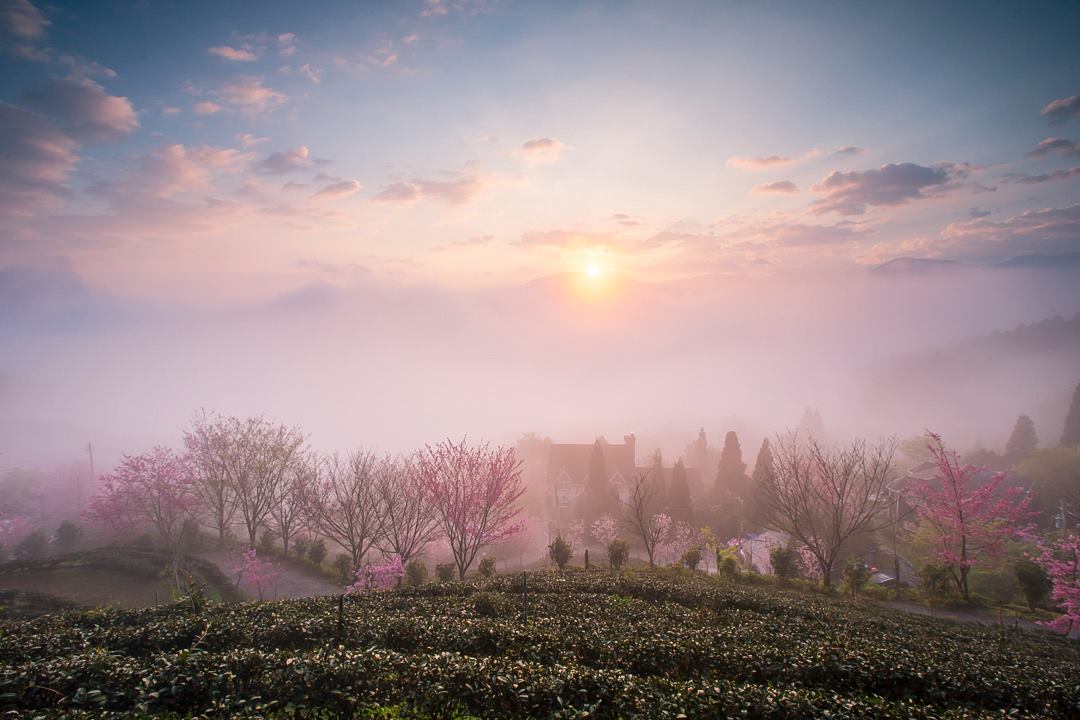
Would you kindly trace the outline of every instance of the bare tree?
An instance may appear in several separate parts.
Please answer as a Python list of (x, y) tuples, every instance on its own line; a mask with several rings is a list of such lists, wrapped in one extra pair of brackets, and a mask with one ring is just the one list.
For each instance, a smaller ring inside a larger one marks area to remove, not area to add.
[(319, 531), (350, 554), (354, 567), (359, 566), (365, 554), (384, 533), (384, 513), (375, 474), (376, 457), (370, 452), (356, 451), (343, 459), (335, 455), (326, 460), (323, 472), (324, 478), (316, 486), (312, 498), (312, 520)]
[(873, 445), (859, 439), (842, 448), (828, 447), (812, 438), (804, 442), (792, 431), (777, 438), (771, 470), (765, 473), (759, 488), (759, 497), (768, 527), (787, 533), (807, 547), (818, 563), (825, 588), (831, 585), (835, 565), (846, 542), (857, 535), (879, 529), (873, 526), (885, 511), (885, 492), (896, 444), (892, 439)]
[(376, 485), (383, 512), (384, 522), (382, 537), (376, 541), (376, 546), (385, 554), (399, 556), (403, 565), (422, 552), (425, 546), (437, 539), (440, 534), (435, 505), (425, 488), (418, 459), (412, 455), (398, 458), (384, 458), (376, 464)]
[(217, 532), (219, 545), (224, 543), (225, 537), (235, 518), (237, 510), (237, 497), (226, 471), (226, 448), (229, 441), (224, 420), (210, 416), (204, 411), (192, 423), (192, 428), (183, 434), (183, 441), (188, 454), (195, 468), (195, 475), (192, 490), (199, 502), (198, 516), (205, 525)]
[(637, 474), (630, 488), (625, 504), (625, 521), (629, 531), (641, 539), (649, 560), (650, 566), (654, 566), (654, 558), (657, 547), (667, 534), (670, 526), (670, 517), (657, 513), (660, 503), (660, 485), (650, 477), (650, 471), (646, 470)]
[(290, 464), (277, 491), (269, 513), (268, 526), (282, 541), (284, 552), (287, 556), (291, 538), (311, 528), (311, 505), (316, 484), (319, 476), (318, 459), (313, 455), (306, 453), (299, 453)]
[(258, 531), (268, 518), (291, 466), (306, 438), (299, 429), (273, 423), (261, 417), (253, 417), (242, 421), (235, 417), (224, 421), (228, 440), (224, 449), (224, 465), (227, 478), (236, 495), (239, 512), (248, 534), (249, 543), (254, 546)]

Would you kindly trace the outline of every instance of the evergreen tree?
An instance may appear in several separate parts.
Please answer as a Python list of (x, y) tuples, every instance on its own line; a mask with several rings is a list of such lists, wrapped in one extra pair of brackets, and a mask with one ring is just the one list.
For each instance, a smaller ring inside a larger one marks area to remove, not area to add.
[(671, 517), (677, 520), (691, 521), (693, 517), (693, 511), (689, 489), (686, 469), (681, 457), (673, 467), (671, 479), (668, 489), (668, 505)]
[(1078, 384), (1074, 392), (1070, 408), (1066, 417), (1063, 434), (1061, 440), (1061, 445), (1080, 445), (1080, 384)]
[(799, 424), (798, 429), (800, 434), (804, 440), (817, 440), (823, 443), (828, 442), (827, 432), (823, 423), (819, 409), (807, 407), (804, 412)]
[(1013, 464), (1033, 454), (1037, 447), (1038, 442), (1033, 422), (1028, 415), (1019, 415), (1006, 445), (1005, 456), (1009, 463)]
[(595, 520), (609, 511), (612, 499), (612, 494), (602, 446), (599, 437), (595, 442), (591, 453), (588, 474), (586, 478), (583, 491), (578, 501), (578, 515), (584, 522), (586, 527), (590, 527)]
[(667, 508), (669, 503), (668, 498), (669, 491), (666, 474), (663, 464), (662, 453), (660, 449), (655, 449), (653, 456), (653, 463), (650, 472), (650, 480), (656, 488), (655, 500), (654, 500), (656, 508)]
[(718, 466), (715, 484), (715, 493), (719, 498), (729, 494), (739, 497), (745, 497), (747, 480), (745, 472), (746, 464), (742, 458), (741, 447), (737, 435), (734, 431), (729, 431), (726, 435)]

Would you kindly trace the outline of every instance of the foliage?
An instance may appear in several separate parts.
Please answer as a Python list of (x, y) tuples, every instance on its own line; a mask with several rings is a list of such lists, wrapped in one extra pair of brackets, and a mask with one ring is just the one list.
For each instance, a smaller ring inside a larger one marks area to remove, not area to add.
[(48, 554), (48, 538), (42, 529), (36, 529), (29, 533), (19, 542), (15, 546), (13, 552), (14, 557), (19, 560), (33, 561), (42, 559)]
[(618, 521), (610, 515), (605, 515), (595, 521), (591, 527), (591, 534), (598, 542), (607, 547), (618, 538)]
[(928, 605), (932, 607), (948, 597), (953, 586), (952, 576), (949, 569), (945, 566), (929, 563), (922, 566), (917, 572), (920, 583), (920, 590)]
[(1020, 559), (1013, 564), (1013, 572), (1020, 590), (1023, 594), (1029, 610), (1034, 610), (1036, 606), (1040, 605), (1046, 601), (1052, 588), (1052, 584), (1046, 571), (1038, 564), (1028, 559)]
[(676, 462), (673, 467), (666, 499), (670, 514), (678, 520), (688, 521), (694, 517), (693, 505), (690, 494), (686, 469), (681, 457)]
[(563, 570), (572, 556), (572, 550), (570, 544), (560, 535), (556, 536), (548, 548), (549, 559), (557, 565), (559, 570)]
[(272, 592), (276, 598), (278, 583), (282, 574), (281, 569), (272, 562), (258, 558), (256, 548), (250, 548), (249, 550), (242, 552), (240, 557), (231, 568), (231, 572), (236, 578), (236, 586), (245, 588), (256, 593), (260, 601)]
[(436, 577), (441, 582), (450, 582), (453, 578), (455, 569), (453, 563), (440, 563), (436, 565)]
[(972, 595), (983, 598), (990, 604), (997, 607), (1001, 607), (1011, 604), (1020, 590), (1015, 575), (1010, 569), (1003, 568), (996, 570), (989, 570), (973, 571), (970, 578), (970, 582)]
[(494, 557), (487, 556), (482, 558), (478, 567), (478, 573), (481, 578), (489, 579), (495, 576), (496, 572), (496, 561)]
[(405, 566), (405, 578), (407, 586), (412, 587), (418, 587), (426, 582), (428, 577), (428, 569), (425, 563), (421, 560), (417, 559), (412, 559)]
[(1023, 460), (1017, 467), (1017, 474), (1031, 481), (1033, 499), (1032, 508), (1040, 513), (1040, 524), (1047, 528), (1054, 527), (1056, 518), (1063, 508), (1069, 517), (1064, 524), (1070, 524), (1080, 517), (1075, 514), (1080, 511), (1080, 443), (1070, 446), (1060, 446), (1040, 450)]
[(482, 548), (510, 537), (522, 529), (522, 523), (516, 519), (520, 509), (517, 503), (525, 491), (521, 476), (521, 465), (512, 448), (492, 448), (486, 444), (470, 445), (464, 440), (457, 442), (446, 440), (434, 446), (429, 446), (418, 455), (419, 470), (424, 488), (435, 508), (437, 518), (458, 569), (459, 579), (464, 579), (465, 574)]
[(298, 537), (293, 542), (293, 548), (297, 557), (302, 558), (308, 555), (309, 550), (311, 546), (311, 541), (304, 537)]
[(984, 485), (976, 486), (981, 470), (971, 465), (962, 465), (956, 452), (947, 450), (939, 436), (931, 434), (932, 441), (929, 446), (937, 467), (937, 479), (931, 483), (920, 483), (912, 488), (908, 499), (917, 509), (920, 518), (931, 532), (937, 561), (949, 570), (961, 599), (970, 601), (969, 574), (973, 567), (990, 565), (1001, 558), (1007, 541), (1022, 534), (1032, 514), (1027, 510), (1030, 499), (1019, 486), (999, 490), (1006, 477), (1004, 473), (996, 473)]
[(320, 539), (311, 543), (307, 551), (308, 558), (316, 565), (321, 565), (327, 554), (327, 549), (324, 541)]
[(404, 570), (400, 556), (392, 556), (394, 557), (377, 564), (366, 564), (356, 570), (352, 584), (345, 588), (346, 593), (361, 593), (379, 590), (389, 590), (398, 585), (399, 581), (404, 574)]
[(1074, 392), (1068, 413), (1065, 420), (1063, 432), (1061, 439), (1061, 445), (1068, 446), (1073, 446), (1080, 445), (1080, 384), (1078, 384)]
[(55, 542), (57, 550), (62, 553), (67, 553), (73, 551), (82, 539), (83, 533), (82, 527), (68, 520), (64, 520), (57, 528), (55, 535)]
[(1047, 625), (1053, 628), (1062, 630), (1067, 636), (1080, 621), (1080, 525), (1073, 532), (1065, 533), (1055, 540), (1039, 539), (1039, 554), (1032, 560), (1045, 570), (1051, 582), (1051, 590), (1050, 597), (1060, 610), (1060, 615)]
[(873, 570), (869, 567), (859, 558), (852, 556), (846, 561), (844, 569), (844, 579), (845, 587), (853, 597), (857, 597), (871, 576)]
[(353, 577), (355, 567), (352, 559), (350, 555), (346, 553), (339, 553), (335, 558), (332, 565), (333, 570), (337, 573), (337, 577), (339, 582), (344, 585), (349, 584)]
[(607, 550), (610, 567), (614, 570), (619, 570), (629, 560), (629, 545), (626, 540), (614, 539), (607, 545)]
[(999, 630), (907, 616), (811, 596), (746, 587), (691, 574), (622, 573), (529, 574), (529, 624), (521, 624), (520, 576), (500, 576), (487, 583), (482, 594), (473, 583), (431, 584), (418, 589), (345, 596), (343, 636), (337, 637), (337, 598), (209, 606), (197, 615), (181, 607), (66, 613), (6, 624), (0, 640), (0, 711), (30, 717), (210, 717), (318, 718), (370, 716), (378, 708), (401, 707), (421, 717), (454, 717), (447, 708), (485, 718), (698, 718), (741, 717), (765, 720), (828, 717), (838, 720), (969, 720), (1010, 717), (1072, 718), (1080, 705), (1080, 677), (1074, 649), (1061, 639), (1020, 632), (1004, 640)]
[(701, 548), (696, 546), (685, 550), (679, 560), (679, 564), (690, 570), (696, 570), (701, 561), (702, 557)]
[(1014, 464), (1034, 453), (1038, 444), (1034, 423), (1028, 415), (1020, 415), (1017, 420), (1006, 444), (1005, 455), (1010, 464)]
[(786, 546), (777, 546), (770, 549), (769, 553), (770, 563), (774, 574), (783, 581), (791, 578), (795, 575), (796, 567), (796, 561), (795, 554), (791, 548)]

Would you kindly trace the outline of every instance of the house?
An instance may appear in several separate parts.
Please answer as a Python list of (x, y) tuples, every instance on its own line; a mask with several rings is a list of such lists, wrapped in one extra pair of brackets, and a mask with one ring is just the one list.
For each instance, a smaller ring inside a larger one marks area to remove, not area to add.
[(607, 481), (616, 491), (622, 500), (626, 499), (630, 484), (636, 475), (636, 436), (632, 433), (625, 435), (621, 444), (611, 444), (602, 436), (592, 443), (552, 443), (549, 448), (547, 467), (547, 482), (552, 494), (553, 521), (557, 527), (564, 527), (572, 518), (576, 502), (583, 491), (589, 475), (594, 447), (599, 446), (604, 462), (604, 467)]

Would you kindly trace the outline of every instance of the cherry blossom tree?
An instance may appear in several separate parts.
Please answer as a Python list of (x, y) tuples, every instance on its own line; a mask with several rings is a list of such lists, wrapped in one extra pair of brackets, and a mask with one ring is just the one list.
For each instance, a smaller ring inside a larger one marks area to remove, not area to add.
[(481, 549), (519, 532), (524, 525), (516, 519), (520, 511), (518, 502), (525, 491), (521, 476), (521, 465), (512, 448), (498, 447), (493, 448), (486, 444), (470, 445), (464, 439), (458, 442), (447, 440), (433, 446), (428, 446), (418, 454), (424, 487), (435, 507), (438, 520), (462, 580)]
[(355, 573), (354, 582), (344, 589), (348, 593), (362, 593), (380, 590), (388, 590), (395, 587), (404, 573), (402, 560), (400, 556), (395, 556), (379, 564), (367, 564), (357, 569)]
[(353, 452), (343, 459), (336, 455), (326, 459), (322, 481), (316, 484), (312, 497), (311, 508), (313, 523), (317, 530), (350, 554), (353, 568), (359, 567), (365, 555), (383, 535), (385, 524), (385, 515), (375, 472), (376, 459), (373, 453), (360, 450)]
[(279, 581), (283, 571), (271, 561), (264, 561), (257, 557), (257, 551), (254, 547), (241, 553), (240, 557), (231, 569), (237, 579), (236, 584), (238, 588), (243, 587), (256, 592), (259, 600), (264, 600), (264, 592), (273, 591), (273, 597), (276, 598)]
[(592, 536), (598, 540), (605, 548), (618, 538), (619, 524), (617, 520), (609, 515), (603, 515), (592, 524), (591, 529)]
[(376, 489), (383, 516), (383, 531), (375, 544), (385, 555), (397, 557), (401, 564), (405, 564), (418, 555), (440, 535), (435, 506), (425, 488), (420, 469), (421, 462), (415, 455), (398, 458), (384, 458), (376, 462), (374, 471)]
[(102, 478), (102, 488), (92, 500), (85, 514), (91, 519), (121, 531), (134, 527), (149, 525), (156, 530), (160, 539), (165, 545), (175, 548), (180, 539), (183, 522), (196, 510), (198, 499), (193, 490), (195, 471), (190, 459), (168, 448), (157, 446), (152, 451), (136, 456), (125, 456), (115, 470)]
[(670, 516), (657, 512), (660, 502), (659, 486), (650, 479), (650, 471), (645, 471), (638, 474), (630, 487), (625, 503), (626, 523), (631, 532), (641, 540), (649, 560), (650, 566), (655, 566), (655, 558), (658, 546), (667, 535), (672, 521)]
[(1074, 533), (1065, 535), (1052, 542), (1039, 539), (1037, 542), (1040, 553), (1031, 559), (1045, 570), (1051, 582), (1051, 598), (1063, 613), (1050, 622), (1039, 623), (1061, 631), (1068, 636), (1080, 623), (1080, 525)]
[(785, 532), (808, 548), (818, 564), (824, 587), (831, 586), (835, 565), (845, 543), (857, 535), (873, 530), (882, 517), (882, 503), (896, 443), (890, 440), (872, 446), (858, 439), (845, 447), (829, 447), (814, 439), (805, 442), (793, 431), (777, 438), (773, 453), (773, 464), (763, 475), (757, 490), (767, 527)]
[(909, 500), (930, 532), (937, 560), (948, 569), (958, 592), (965, 601), (970, 600), (968, 578), (971, 568), (981, 564), (990, 564), (1001, 558), (1008, 540), (1022, 535), (1033, 513), (1027, 511), (1031, 497), (1020, 487), (1000, 488), (1006, 479), (1005, 473), (997, 472), (983, 485), (975, 486), (985, 468), (961, 464), (958, 453), (946, 449), (940, 436), (929, 432), (931, 440), (928, 444), (938, 475), (933, 481), (920, 483), (910, 488)]

